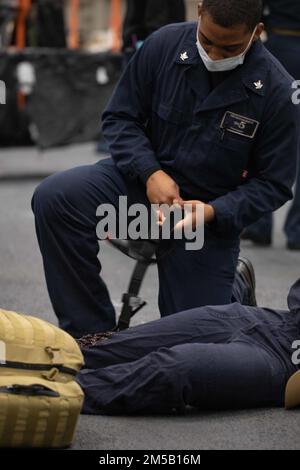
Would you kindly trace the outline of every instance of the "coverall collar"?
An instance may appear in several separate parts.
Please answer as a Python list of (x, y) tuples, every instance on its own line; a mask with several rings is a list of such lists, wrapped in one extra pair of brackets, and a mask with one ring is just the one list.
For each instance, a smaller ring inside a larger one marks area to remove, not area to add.
[(191, 30), (189, 35), (178, 47), (176, 51), (175, 62), (180, 65), (187, 76), (191, 86), (201, 99), (201, 104), (197, 111), (204, 111), (217, 108), (221, 108), (249, 99), (249, 91), (263, 97), (268, 86), (267, 81), (268, 66), (265, 56), (265, 48), (260, 40), (256, 41), (251, 47), (246, 56), (245, 63), (233, 70), (225, 80), (211, 92), (209, 73), (205, 67), (198, 52), (196, 44), (196, 39), (197, 23)]

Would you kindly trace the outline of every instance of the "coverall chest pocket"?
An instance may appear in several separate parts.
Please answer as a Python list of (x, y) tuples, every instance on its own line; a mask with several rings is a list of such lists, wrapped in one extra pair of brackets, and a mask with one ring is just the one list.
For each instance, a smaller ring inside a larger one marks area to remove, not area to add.
[(159, 153), (161, 161), (175, 161), (180, 145), (188, 127), (191, 125), (193, 117), (190, 111), (182, 109), (182, 110), (176, 108), (170, 105), (161, 102), (154, 106), (152, 121), (152, 140), (156, 149)]
[(217, 136), (209, 154), (207, 162), (209, 168), (222, 178), (224, 184), (239, 185), (245, 178), (249, 169), (249, 165), (254, 145), (254, 140), (247, 137), (238, 135), (218, 128)]

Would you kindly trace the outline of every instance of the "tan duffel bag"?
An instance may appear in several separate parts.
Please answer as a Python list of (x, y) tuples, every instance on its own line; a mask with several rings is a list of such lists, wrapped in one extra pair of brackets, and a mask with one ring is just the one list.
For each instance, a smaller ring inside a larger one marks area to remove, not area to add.
[(20, 447), (39, 448), (61, 448), (69, 446), (72, 442), (83, 401), (83, 392), (74, 379), (83, 364), (83, 357), (75, 340), (68, 334), (56, 327), (42, 320), (35, 318), (0, 309), (0, 447), (16, 448)]
[(292, 409), (298, 407), (300, 407), (300, 371), (297, 372), (291, 376), (287, 384), (285, 394), (285, 405), (286, 409)]

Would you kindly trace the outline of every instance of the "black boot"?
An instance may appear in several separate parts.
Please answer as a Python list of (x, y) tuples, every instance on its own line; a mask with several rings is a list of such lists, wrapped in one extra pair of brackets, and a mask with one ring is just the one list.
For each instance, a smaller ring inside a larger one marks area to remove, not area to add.
[(248, 259), (240, 257), (238, 261), (237, 270), (237, 272), (242, 279), (248, 290), (249, 305), (255, 307), (257, 306), (256, 294), (255, 289), (256, 291), (256, 284), (255, 273), (254, 268), (252, 264)]

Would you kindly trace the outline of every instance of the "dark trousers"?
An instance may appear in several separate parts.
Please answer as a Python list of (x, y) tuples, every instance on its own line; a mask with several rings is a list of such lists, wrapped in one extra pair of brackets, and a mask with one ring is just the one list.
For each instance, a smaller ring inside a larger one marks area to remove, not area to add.
[[(296, 80), (300, 80), (300, 63), (299, 59), (300, 53), (300, 37), (285, 37), (272, 34), (266, 44), (267, 47), (270, 51), (282, 64), (287, 70)], [(300, 174), (299, 163), (295, 189), (294, 198), (293, 202), (287, 217), (284, 229), (288, 240), (291, 243), (300, 244)], [(264, 237), (271, 237), (273, 228), (273, 215), (269, 214), (261, 219), (256, 223), (247, 228), (247, 233)], [(299, 150), (299, 159), (300, 157), (300, 148)]]
[[(263, 406), (282, 406), (284, 402), (284, 392), (288, 376), (285, 368), (279, 360), (275, 352), (266, 349), (251, 336), (250, 325), (263, 324), (265, 343), (268, 343), (269, 332), (277, 327), (273, 323), (271, 310), (247, 307), (237, 303), (226, 306), (197, 308), (183, 312), (115, 334), (112, 338), (90, 349), (83, 350), (87, 369), (81, 372), (77, 379), (85, 393), (84, 414), (113, 414), (162, 413), (174, 411), (184, 411), (187, 405), (203, 409), (249, 408)], [(246, 342), (241, 333), (249, 328)]]
[(145, 40), (151, 33), (168, 24), (181, 22), (185, 21), (185, 5), (183, 0), (165, 0), (162, 2), (159, 0), (127, 0), (127, 5), (125, 18), (123, 28), (123, 45), (124, 49), (135, 46), (133, 39), (138, 40)]
[[(50, 176), (38, 186), (33, 197), (32, 206), (35, 215), (37, 235), (43, 259), (47, 286), (54, 310), (58, 318), (61, 327), (76, 337), (91, 333), (112, 329), (116, 324), (115, 312), (106, 285), (101, 276), (101, 264), (98, 258), (99, 246), (96, 231), (97, 219), (96, 210), (100, 204), (110, 203), (118, 207), (120, 195), (128, 195), (128, 204), (143, 203), (149, 207), (144, 185), (139, 182), (134, 183), (126, 181), (110, 158), (97, 164), (80, 167)], [(238, 277), (234, 282), (239, 250), (239, 239), (223, 239), (207, 228), (206, 232), (204, 248), (198, 251), (186, 251), (182, 241), (175, 242), (173, 251), (164, 254), (158, 262), (159, 286), (159, 306), (161, 317), (189, 309), (206, 305), (218, 305), (227, 304), (238, 297), (241, 302), (247, 302), (245, 286)], [(158, 256), (163, 255), (159, 247)]]

